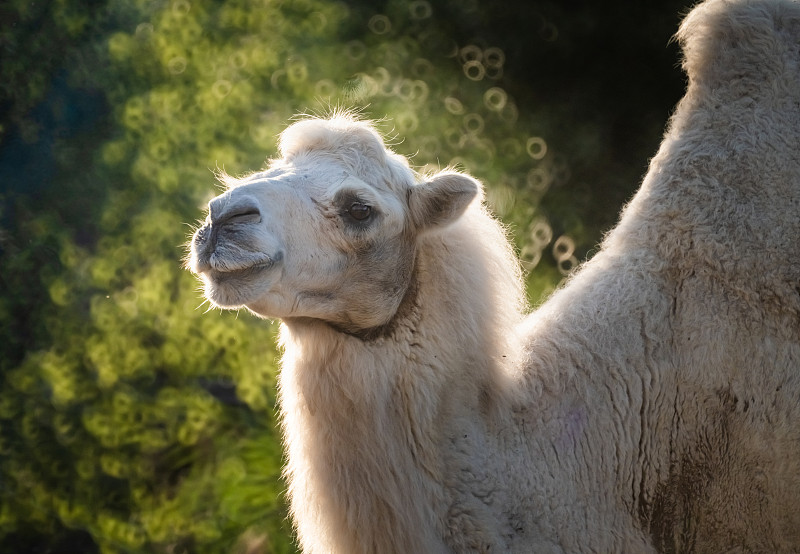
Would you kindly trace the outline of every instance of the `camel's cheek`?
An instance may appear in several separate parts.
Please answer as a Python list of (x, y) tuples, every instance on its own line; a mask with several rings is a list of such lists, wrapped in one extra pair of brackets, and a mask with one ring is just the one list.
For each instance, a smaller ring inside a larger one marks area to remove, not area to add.
[(352, 261), (346, 278), (342, 283), (338, 294), (341, 306), (348, 322), (355, 328), (362, 329), (383, 325), (393, 318), (412, 281), (415, 261), (415, 250), (413, 242), (406, 236), (399, 236), (379, 242), (364, 250)]

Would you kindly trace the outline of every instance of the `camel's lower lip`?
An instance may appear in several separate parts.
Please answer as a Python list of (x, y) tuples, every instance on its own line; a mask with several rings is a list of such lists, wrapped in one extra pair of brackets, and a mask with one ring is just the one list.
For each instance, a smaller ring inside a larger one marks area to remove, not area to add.
[(221, 271), (213, 269), (207, 271), (202, 274), (205, 282), (205, 297), (215, 305), (222, 308), (234, 308), (243, 306), (257, 298), (270, 289), (271, 285), (275, 280), (280, 266), (274, 262), (262, 262), (240, 269), (229, 271)]

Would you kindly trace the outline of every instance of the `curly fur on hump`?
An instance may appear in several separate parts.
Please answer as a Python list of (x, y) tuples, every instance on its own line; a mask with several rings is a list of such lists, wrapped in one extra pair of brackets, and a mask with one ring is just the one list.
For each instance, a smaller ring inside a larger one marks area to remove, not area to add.
[[(538, 310), (524, 318), (519, 268), (502, 228), (476, 200), (455, 223), (415, 236), (413, 270), (396, 316), (380, 332), (362, 336), (310, 318), (284, 319), (280, 395), (291, 509), (303, 550), (314, 553), (580, 552), (800, 552), (800, 194), (800, 4), (784, 0), (709, 0), (692, 11), (678, 31), (690, 83), (641, 187), (603, 243), (602, 249)], [(342, 115), (330, 121), (311, 120), (294, 124), (282, 135), (279, 167), (315, 159), (335, 159), (372, 185), (411, 196), (416, 178), (403, 159), (387, 150), (372, 126)], [(449, 183), (470, 178), (453, 173), (437, 176)], [(240, 211), (239, 217), (254, 218), (253, 209)]]

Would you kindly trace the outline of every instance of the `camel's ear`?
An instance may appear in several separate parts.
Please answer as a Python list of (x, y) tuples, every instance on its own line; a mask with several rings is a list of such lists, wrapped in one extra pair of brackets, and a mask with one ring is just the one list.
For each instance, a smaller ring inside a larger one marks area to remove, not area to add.
[(428, 182), (413, 186), (409, 190), (409, 207), (412, 221), (416, 229), (420, 231), (431, 228), (445, 226), (456, 220), (481, 190), (480, 184), (469, 176), (454, 172), (444, 172), (435, 176)]

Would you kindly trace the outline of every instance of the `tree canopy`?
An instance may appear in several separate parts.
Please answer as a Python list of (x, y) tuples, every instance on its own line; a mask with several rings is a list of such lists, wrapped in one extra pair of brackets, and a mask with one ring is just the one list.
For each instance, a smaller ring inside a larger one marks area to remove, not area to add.
[(0, 550), (20, 552), (294, 552), (282, 491), (280, 438), (275, 414), (276, 324), (232, 312), (206, 312), (193, 277), (180, 267), (185, 243), (206, 202), (217, 193), (215, 170), (237, 175), (262, 167), (276, 149), (276, 137), (295, 115), (350, 107), (377, 121), (396, 149), (424, 172), (455, 165), (485, 182), (489, 206), (510, 226), (525, 267), (531, 301), (537, 304), (593, 249), (637, 185), (683, 86), (676, 48), (668, 43), (686, 3), (666, 2), (657, 7), (543, 2), (388, 0), (378, 2), (317, 0), (53, 0), (35, 3), (11, 0), (0, 9), (0, 309), (0, 515)]

